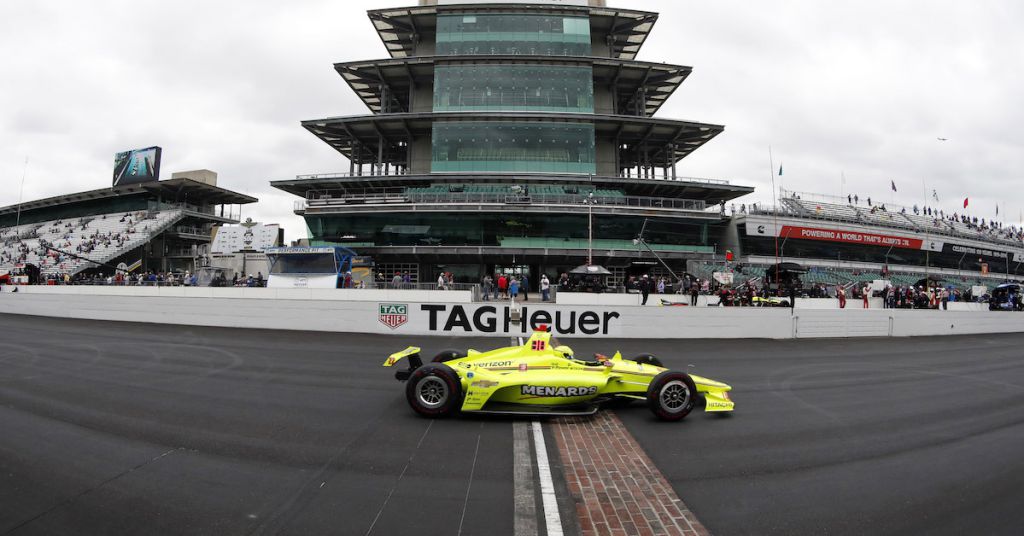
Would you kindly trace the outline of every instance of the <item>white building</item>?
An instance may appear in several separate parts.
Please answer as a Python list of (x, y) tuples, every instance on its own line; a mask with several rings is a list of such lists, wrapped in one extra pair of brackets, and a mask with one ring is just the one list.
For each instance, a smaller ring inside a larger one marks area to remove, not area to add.
[(211, 253), (218, 254), (227, 254), (242, 251), (253, 251), (262, 252), (267, 248), (281, 245), (281, 227), (277, 224), (262, 224), (254, 222), (250, 218), (240, 225), (223, 226), (217, 229), (211, 247)]

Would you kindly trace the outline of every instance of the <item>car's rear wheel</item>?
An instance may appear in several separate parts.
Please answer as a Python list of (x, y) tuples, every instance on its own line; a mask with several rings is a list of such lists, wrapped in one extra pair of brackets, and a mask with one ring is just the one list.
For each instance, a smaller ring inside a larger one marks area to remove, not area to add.
[(453, 414), (457, 409), (462, 398), (461, 385), (460, 379), (453, 369), (441, 363), (430, 363), (413, 371), (406, 385), (406, 396), (411, 407), (422, 416), (431, 417), (443, 417)]
[(660, 359), (650, 354), (643, 354), (632, 358), (632, 362), (633, 361), (640, 364), (649, 365), (665, 368)]
[(698, 396), (696, 387), (692, 379), (685, 373), (674, 371), (665, 371), (656, 376), (649, 385), (647, 393), (647, 403), (650, 410), (660, 419), (667, 421), (677, 421), (686, 417), (695, 406)]
[(464, 353), (458, 350), (452, 349), (446, 349), (437, 353), (435, 357), (432, 360), (432, 362), (437, 363), (442, 363), (456, 359), (467, 357)]

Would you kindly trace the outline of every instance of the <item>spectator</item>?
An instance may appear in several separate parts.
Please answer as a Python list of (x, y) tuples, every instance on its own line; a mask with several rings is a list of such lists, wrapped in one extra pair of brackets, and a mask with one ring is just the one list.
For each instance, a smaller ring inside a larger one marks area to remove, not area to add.
[(693, 280), (690, 285), (690, 306), (697, 306), (699, 290), (699, 285), (697, 280)]
[(844, 309), (846, 305), (846, 293), (845, 288), (841, 286), (837, 286), (836, 293), (839, 303), (840, 309)]
[(492, 290), (493, 284), (493, 280), (490, 276), (485, 274), (481, 281), (481, 292), (483, 301), (489, 301)]
[(540, 287), (541, 292), (542, 296), (542, 301), (549, 301), (550, 297), (550, 283), (545, 273), (541, 278)]
[(649, 293), (651, 292), (651, 282), (647, 274), (643, 274), (640, 284), (640, 289), (642, 296), (642, 305), (646, 305), (648, 300)]
[(513, 275), (508, 282), (508, 290), (510, 295), (513, 302), (518, 295), (520, 287), (520, 283)]
[(503, 274), (498, 277), (498, 288), (502, 299), (508, 299), (508, 292), (509, 282), (507, 277)]
[(437, 289), (440, 290), (447, 290), (447, 282), (445, 278), (445, 274), (441, 273), (438, 278), (437, 283)]
[(396, 289), (401, 288), (403, 281), (402, 275), (398, 272), (394, 272), (396, 273), (392, 279), (392, 287)]
[(519, 288), (521, 292), (523, 297), (523, 301), (528, 301), (529, 281), (528, 274), (523, 274), (522, 278), (520, 282), (520, 286)]

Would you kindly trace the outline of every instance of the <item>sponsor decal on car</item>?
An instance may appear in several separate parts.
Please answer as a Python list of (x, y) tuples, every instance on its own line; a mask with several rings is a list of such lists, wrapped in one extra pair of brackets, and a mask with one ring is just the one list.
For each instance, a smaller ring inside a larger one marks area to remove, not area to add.
[(504, 361), (499, 361), (479, 363), (475, 366), (482, 368), (496, 368), (509, 367), (513, 366), (513, 361), (509, 360)]
[(521, 385), (521, 393), (525, 395), (543, 397), (565, 397), (588, 396), (594, 395), (597, 391), (597, 387), (565, 387), (543, 386)]
[(379, 314), (378, 318), (381, 323), (393, 330), (407, 323), (409, 319), (408, 308), (408, 304), (379, 303)]
[(500, 382), (488, 380), (477, 380), (471, 383), (472, 388), (473, 387), (486, 388), (490, 388), (498, 386)]

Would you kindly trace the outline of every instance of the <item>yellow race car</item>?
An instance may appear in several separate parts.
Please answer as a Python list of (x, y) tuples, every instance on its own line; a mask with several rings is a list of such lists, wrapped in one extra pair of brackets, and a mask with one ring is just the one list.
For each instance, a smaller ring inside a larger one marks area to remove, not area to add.
[(651, 411), (661, 420), (674, 421), (683, 419), (699, 404), (708, 412), (732, 412), (735, 406), (729, 396), (730, 386), (713, 380), (666, 369), (655, 356), (645, 355), (627, 361), (618, 352), (611, 358), (598, 354), (592, 362), (576, 359), (570, 347), (559, 345), (547, 328), (536, 330), (524, 345), (506, 347), (484, 352), (469, 350), (466, 356), (451, 350), (439, 353), (430, 363), (423, 364), (418, 347), (411, 347), (388, 357), (383, 366), (391, 367), (405, 359), (409, 368), (395, 372), (396, 379), (406, 382), (406, 397), (413, 410), (426, 417), (441, 417), (461, 412), (524, 415), (590, 415), (604, 405), (622, 406), (643, 399)]

